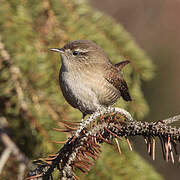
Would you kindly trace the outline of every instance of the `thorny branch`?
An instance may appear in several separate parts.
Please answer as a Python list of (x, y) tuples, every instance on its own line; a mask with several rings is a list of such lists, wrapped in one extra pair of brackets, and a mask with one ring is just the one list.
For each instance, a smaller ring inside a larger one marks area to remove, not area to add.
[(96, 160), (101, 152), (101, 148), (100, 144), (104, 143), (113, 144), (113, 138), (117, 143), (118, 149), (121, 154), (121, 150), (117, 139), (122, 139), (123, 136), (126, 140), (130, 150), (132, 150), (132, 147), (128, 137), (132, 136), (142, 136), (144, 139), (147, 147), (147, 151), (150, 156), (152, 156), (153, 160), (155, 159), (155, 137), (158, 137), (160, 139), (163, 156), (166, 161), (172, 161), (174, 164), (174, 159), (173, 148), (176, 155), (178, 155), (178, 159), (180, 162), (180, 156), (178, 150), (177, 145), (180, 141), (180, 128), (174, 127), (169, 126), (169, 124), (180, 120), (180, 115), (175, 116), (167, 119), (151, 123), (132, 120), (131, 115), (126, 111), (122, 109), (109, 107), (110, 108), (98, 111), (93, 114), (88, 118), (80, 123), (80, 125), (75, 124), (64, 121), (65, 127), (67, 129), (55, 129), (61, 132), (73, 132), (72, 136), (67, 140), (62, 148), (54, 155), (52, 155), (47, 158), (43, 160), (37, 160), (35, 163), (41, 164), (37, 168), (29, 173), (26, 180), (40, 177), (46, 180), (52, 178), (52, 174), (55, 168), (59, 169), (60, 175), (60, 179), (70, 179), (68, 180), (78, 179), (74, 172), (74, 168), (78, 168), (83, 172), (87, 172), (94, 165), (93, 160)]

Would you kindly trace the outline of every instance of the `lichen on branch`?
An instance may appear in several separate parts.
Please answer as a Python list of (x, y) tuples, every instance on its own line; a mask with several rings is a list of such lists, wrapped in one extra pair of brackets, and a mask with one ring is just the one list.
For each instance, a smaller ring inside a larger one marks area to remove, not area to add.
[(132, 136), (143, 136), (147, 149), (148, 154), (155, 160), (155, 145), (156, 141), (155, 137), (158, 137), (161, 143), (161, 145), (163, 156), (166, 161), (172, 161), (174, 164), (174, 158), (173, 149), (179, 160), (180, 156), (178, 152), (177, 145), (180, 141), (180, 128), (174, 127), (169, 126), (169, 124), (174, 122), (180, 120), (180, 115), (175, 116), (167, 119), (151, 123), (138, 121), (133, 120), (130, 114), (123, 109), (110, 107), (109, 108), (98, 111), (89, 116), (88, 118), (80, 123), (78, 128), (76, 122), (75, 124), (63, 121), (65, 125), (66, 129), (55, 129), (62, 132), (72, 132), (72, 136), (67, 140), (62, 148), (55, 155), (51, 155), (45, 159), (37, 160), (36, 163), (40, 164), (35, 170), (31, 171), (26, 179), (32, 179), (38, 177), (42, 177), (43, 179), (47, 179), (52, 178), (52, 174), (56, 167), (59, 171), (60, 175), (60, 179), (78, 179), (74, 172), (75, 167), (79, 169), (84, 173), (90, 171), (90, 168), (94, 165), (94, 161), (98, 158), (101, 152), (101, 143), (107, 143), (113, 145), (115, 140), (118, 147), (119, 152), (121, 153), (121, 151), (118, 140), (122, 140), (123, 136), (126, 140), (130, 150), (132, 150), (132, 147), (128, 137)]

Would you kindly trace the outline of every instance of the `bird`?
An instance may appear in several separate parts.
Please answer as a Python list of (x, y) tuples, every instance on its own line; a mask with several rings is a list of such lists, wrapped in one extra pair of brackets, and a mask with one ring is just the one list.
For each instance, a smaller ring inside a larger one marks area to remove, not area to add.
[(66, 44), (61, 48), (51, 48), (50, 50), (60, 53), (61, 58), (62, 62), (59, 74), (59, 81), (63, 96), (70, 105), (75, 108), (80, 110), (82, 113), (82, 118), (84, 119), (86, 115), (91, 114), (102, 108), (106, 108), (115, 104), (121, 96), (125, 101), (132, 101), (128, 88), (126, 81), (123, 78), (121, 70), (125, 66), (131, 62), (129, 60), (125, 60), (120, 62), (114, 65), (102, 48), (95, 43), (89, 40), (75, 40)]

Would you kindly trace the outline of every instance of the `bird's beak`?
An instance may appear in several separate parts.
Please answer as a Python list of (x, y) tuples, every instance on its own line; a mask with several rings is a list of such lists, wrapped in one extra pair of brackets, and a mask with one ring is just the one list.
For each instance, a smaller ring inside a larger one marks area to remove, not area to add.
[(50, 48), (52, 49), (48, 49), (55, 52), (64, 53), (64, 48)]

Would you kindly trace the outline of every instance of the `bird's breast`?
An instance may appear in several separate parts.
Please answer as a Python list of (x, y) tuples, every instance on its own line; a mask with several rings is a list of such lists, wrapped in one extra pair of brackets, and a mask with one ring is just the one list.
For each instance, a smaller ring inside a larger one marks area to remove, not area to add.
[(86, 110), (86, 111), (91, 112), (95, 111), (98, 107), (99, 106), (108, 106), (114, 104), (119, 97), (120, 96), (119, 91), (118, 91), (103, 77), (103, 73), (96, 71), (95, 69), (87, 70), (86, 71), (82, 69), (69, 71), (66, 71), (62, 69), (60, 71), (60, 84), (62, 91), (63, 94), (65, 98), (68, 102), (70, 104), (74, 107), (80, 109), (82, 112)]
[(83, 112), (92, 113), (97, 107), (98, 101), (97, 103), (97, 98), (93, 90), (92, 89), (92, 84), (95, 83), (93, 79), (94, 78), (89, 77), (87, 73), (83, 73), (78, 71), (71, 72), (73, 71), (65, 71), (61, 70), (60, 73), (60, 86), (62, 90), (62, 92), (65, 98), (69, 104)]

